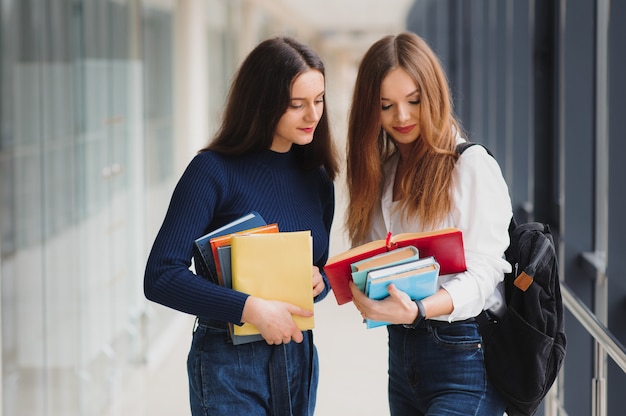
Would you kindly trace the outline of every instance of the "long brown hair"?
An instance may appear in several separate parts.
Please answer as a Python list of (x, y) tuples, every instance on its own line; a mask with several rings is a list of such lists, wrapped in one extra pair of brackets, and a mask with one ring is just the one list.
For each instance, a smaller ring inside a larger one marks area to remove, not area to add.
[[(210, 150), (229, 155), (239, 155), (264, 151), (271, 147), (276, 126), (290, 103), (291, 88), (295, 79), (301, 74), (309, 70), (318, 70), (325, 76), (325, 69), (322, 60), (312, 49), (290, 37), (275, 37), (262, 42), (252, 50), (241, 65), (231, 85), (221, 126), (212, 140), (202, 151)], [(315, 130), (312, 142), (305, 145), (294, 145), (293, 151), (297, 153), (302, 166), (310, 169), (323, 166), (332, 181), (338, 172), (338, 164), (328, 121), (326, 101), (324, 101), (324, 110)]]
[(375, 203), (379, 203), (383, 181), (383, 166), (386, 160), (397, 151), (395, 144), (382, 129), (380, 120), (381, 106), (381, 83), (391, 69), (403, 68), (415, 82), (420, 90), (420, 137), (414, 143), (408, 158), (405, 162), (409, 169), (401, 182), (402, 198), (400, 206), (406, 216), (419, 218), (426, 227), (436, 227), (450, 210), (452, 204), (450, 190), (452, 173), (457, 157), (455, 152), (456, 134), (460, 132), (460, 126), (453, 113), (451, 97), (447, 80), (439, 59), (423, 39), (412, 33), (402, 33), (396, 36), (386, 36), (371, 46), (360, 63), (353, 95), (348, 127), (347, 150), (347, 178), (349, 198), (346, 222), (349, 237), (353, 244), (363, 243), (372, 224)]

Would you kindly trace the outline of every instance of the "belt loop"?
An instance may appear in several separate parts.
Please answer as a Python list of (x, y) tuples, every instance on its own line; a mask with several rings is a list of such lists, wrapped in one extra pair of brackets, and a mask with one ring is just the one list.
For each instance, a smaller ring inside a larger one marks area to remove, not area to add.
[(199, 325), (199, 319), (196, 315), (192, 328), (192, 335), (194, 334), (197, 329)]
[(425, 329), (429, 332), (427, 333), (431, 333), (433, 332), (433, 328), (432, 321), (427, 319), (426, 319), (424, 320), (423, 321), (424, 330)]

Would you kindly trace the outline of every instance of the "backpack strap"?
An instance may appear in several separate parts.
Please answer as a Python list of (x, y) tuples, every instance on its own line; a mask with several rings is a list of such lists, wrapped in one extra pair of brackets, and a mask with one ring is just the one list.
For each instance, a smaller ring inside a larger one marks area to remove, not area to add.
[(518, 225), (512, 230), (511, 234), (512, 238), (518, 239), (521, 233), (528, 231), (538, 231), (542, 233), (551, 233), (550, 229), (548, 224), (537, 222), (529, 222), (531, 223), (526, 223)]
[[(495, 159), (494, 154), (484, 145), (480, 143), (467, 141), (457, 145), (455, 149), (457, 154), (460, 156), (464, 151), (473, 146), (478, 145), (484, 148), (489, 155)], [(508, 230), (510, 238), (512, 238), (514, 230), (518, 227), (517, 221), (513, 215), (512, 217), (509, 226)], [(533, 227), (527, 225), (525, 227)]]
[(489, 149), (484, 145), (480, 143), (466, 141), (466, 142), (461, 143), (456, 146), (456, 152), (459, 156), (467, 149), (472, 146), (477, 145), (481, 146), (486, 150), (489, 155), (495, 158), (495, 157)]

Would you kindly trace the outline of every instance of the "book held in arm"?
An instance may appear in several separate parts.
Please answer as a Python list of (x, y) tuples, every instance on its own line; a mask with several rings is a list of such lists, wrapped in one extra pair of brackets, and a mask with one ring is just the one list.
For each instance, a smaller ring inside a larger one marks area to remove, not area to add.
[(210, 243), (211, 239), (217, 237), (261, 226), (266, 225), (265, 221), (258, 212), (253, 211), (218, 228), (195, 240), (193, 248), (193, 253), (195, 268), (197, 274), (214, 282), (219, 283), (216, 267)]
[(408, 246), (401, 248), (395, 249), (351, 264), (352, 274), (351, 272), (352, 279), (359, 289), (364, 292), (365, 291), (366, 279), (368, 272), (374, 270), (399, 264), (410, 262), (419, 258), (419, 250), (413, 246)]
[[(297, 231), (262, 234), (245, 234), (233, 235), (231, 241), (231, 251), (232, 285), (233, 289), (267, 300), (276, 300), (291, 303), (313, 312), (312, 263), (312, 239), (310, 231)], [(234, 335), (246, 335), (259, 334), (258, 330), (253, 324), (246, 323), (240, 326), (234, 325)], [(294, 320), (302, 331), (314, 328), (314, 318), (293, 315)]]
[(230, 247), (232, 235), (245, 234), (275, 233), (279, 232), (277, 223), (273, 223), (271, 224), (265, 225), (241, 231), (212, 238), (209, 241), (211, 248), (212, 255), (215, 265), (219, 284), (226, 287), (231, 287), (230, 283), (227, 285), (224, 284), (221, 264), (222, 258), (230, 263), (230, 250), (224, 250), (221, 258), (218, 254), (218, 249), (224, 247)]
[[(223, 281), (223, 285), (226, 287), (232, 288), (231, 252), (231, 246), (231, 245), (218, 247), (218, 255), (220, 258), (220, 264)], [(245, 335), (237, 335), (234, 330), (236, 325), (228, 321), (228, 328), (230, 337), (233, 345), (240, 345), (252, 342), (260, 341), (264, 341), (264, 339), (260, 333)]]
[[(440, 267), (434, 257), (430, 256), (425, 258), (397, 265), (370, 271), (367, 275), (365, 292), (368, 297), (372, 299), (380, 300), (389, 297), (388, 286), (393, 283), (399, 290), (408, 294), (411, 299), (416, 300), (420, 300), (435, 293), (438, 286), (438, 279)], [(371, 328), (388, 325), (388, 322), (365, 319), (367, 328)]]
[[(253, 211), (245, 215), (218, 228), (199, 238), (194, 241), (194, 257), (196, 273), (212, 281), (225, 287), (231, 288), (230, 280), (225, 281), (223, 277), (223, 269), (227, 269), (227, 272), (230, 279), (230, 247), (226, 245), (230, 243), (230, 236), (235, 233), (248, 232), (278, 232), (278, 228), (276, 224), (271, 224), (267, 225), (265, 221), (258, 212)], [(245, 336), (234, 336), (233, 323), (228, 323), (229, 332), (234, 345), (238, 345), (256, 341), (263, 340), (261, 334)], [(229, 249), (224, 253), (218, 253), (217, 250), (222, 248)], [(220, 264), (220, 258), (224, 260)]]
[[(277, 233), (279, 232), (277, 223), (271, 224), (217, 237), (211, 239), (210, 243), (217, 272), (219, 283), (222, 287), (232, 288), (231, 248), (231, 240), (233, 235), (248, 234)], [(234, 324), (229, 322), (228, 326), (231, 339), (234, 345), (239, 345), (251, 342), (260, 341), (264, 339), (260, 334), (246, 335), (235, 335), (234, 330)]]
[(376, 240), (353, 248), (330, 258), (325, 265), (324, 270), (328, 278), (337, 302), (340, 305), (347, 303), (353, 299), (348, 285), (352, 279), (352, 272), (351, 265), (357, 262), (400, 247), (413, 246), (419, 250), (419, 255), (423, 257), (434, 256), (440, 267), (440, 275), (459, 273), (466, 271), (465, 257), (462, 234), (459, 229), (452, 227), (434, 231), (415, 233), (404, 233), (390, 236), (385, 240)]

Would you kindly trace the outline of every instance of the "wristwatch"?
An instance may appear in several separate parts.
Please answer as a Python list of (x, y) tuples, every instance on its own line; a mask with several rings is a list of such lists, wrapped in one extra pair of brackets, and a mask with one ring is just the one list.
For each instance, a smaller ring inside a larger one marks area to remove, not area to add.
[(422, 320), (425, 319), (425, 310), (424, 306), (420, 300), (414, 300), (415, 304), (417, 305), (418, 313), (413, 323), (409, 324), (403, 324), (404, 327), (408, 329), (415, 329)]

